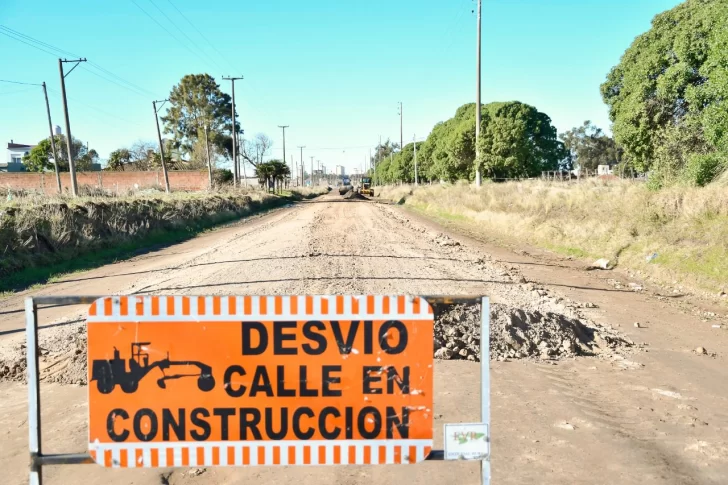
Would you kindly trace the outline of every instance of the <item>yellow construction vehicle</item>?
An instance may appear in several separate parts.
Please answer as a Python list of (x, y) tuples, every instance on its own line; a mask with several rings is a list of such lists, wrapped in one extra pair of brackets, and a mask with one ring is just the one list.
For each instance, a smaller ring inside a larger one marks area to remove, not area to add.
[(372, 185), (372, 179), (369, 177), (362, 177), (361, 182), (359, 186), (359, 193), (362, 195), (374, 196), (374, 191)]

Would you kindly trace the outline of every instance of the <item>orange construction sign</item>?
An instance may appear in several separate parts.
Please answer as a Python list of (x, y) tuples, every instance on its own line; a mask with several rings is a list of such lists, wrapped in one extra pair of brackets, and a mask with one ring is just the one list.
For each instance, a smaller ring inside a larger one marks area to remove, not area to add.
[(433, 446), (433, 310), (422, 297), (397, 296), (120, 296), (100, 298), (90, 306), (88, 318), (89, 417), (89, 451), (97, 463), (111, 467), (159, 467), (289, 465), (379, 464), (415, 463), (425, 459)]

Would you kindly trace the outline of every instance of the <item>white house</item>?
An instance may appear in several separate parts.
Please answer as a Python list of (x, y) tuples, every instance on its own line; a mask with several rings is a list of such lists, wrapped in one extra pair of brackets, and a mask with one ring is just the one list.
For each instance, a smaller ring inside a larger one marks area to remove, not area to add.
[(610, 165), (598, 165), (598, 174), (599, 176), (608, 175), (612, 175), (613, 173), (612, 166)]
[(7, 157), (5, 161), (0, 163), (0, 172), (21, 172), (26, 170), (22, 163), (22, 159), (24, 155), (28, 154), (35, 145), (18, 144), (11, 140), (7, 146)]

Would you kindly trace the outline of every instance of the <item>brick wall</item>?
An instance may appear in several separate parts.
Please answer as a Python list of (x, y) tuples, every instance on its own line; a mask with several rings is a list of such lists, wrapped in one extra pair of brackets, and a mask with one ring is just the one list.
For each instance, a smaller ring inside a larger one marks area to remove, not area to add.
[[(91, 172), (77, 173), (77, 182), (79, 186), (84, 185), (103, 188), (109, 191), (117, 193), (123, 193), (131, 189), (154, 187), (164, 187), (163, 173), (159, 171), (150, 171), (148, 172)], [(51, 172), (45, 173), (0, 173), (0, 187), (8, 187), (14, 189), (21, 189), (38, 191), (50, 195), (57, 193), (57, 188), (55, 174)], [(169, 179), (172, 190), (182, 190), (195, 191), (208, 189), (208, 172), (186, 171), (169, 171)], [(65, 191), (70, 191), (70, 173), (61, 173), (61, 184)]]

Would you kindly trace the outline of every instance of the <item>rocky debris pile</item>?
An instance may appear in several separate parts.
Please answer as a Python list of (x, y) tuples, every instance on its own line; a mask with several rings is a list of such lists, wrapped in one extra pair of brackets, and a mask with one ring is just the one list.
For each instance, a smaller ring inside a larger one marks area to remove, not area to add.
[[(618, 354), (634, 346), (634, 342), (610, 328), (598, 326), (590, 322), (556, 313), (542, 313), (538, 311), (528, 311), (500, 304), (491, 304), (491, 318), (490, 347), (492, 360), (517, 359), (548, 360), (559, 360), (580, 355), (593, 356)], [(462, 359), (474, 361), (480, 361), (480, 307), (472, 305), (457, 305), (450, 307), (436, 308), (434, 347), (435, 358), (446, 360)]]
[[(65, 384), (87, 384), (87, 337), (85, 323), (80, 322), (55, 328), (43, 329), (40, 333), (39, 345), (40, 349), (39, 365), (41, 381)], [(18, 340), (9, 345), (4, 345), (0, 354), (0, 380), (27, 382), (26, 344), (24, 334), (22, 340)]]

